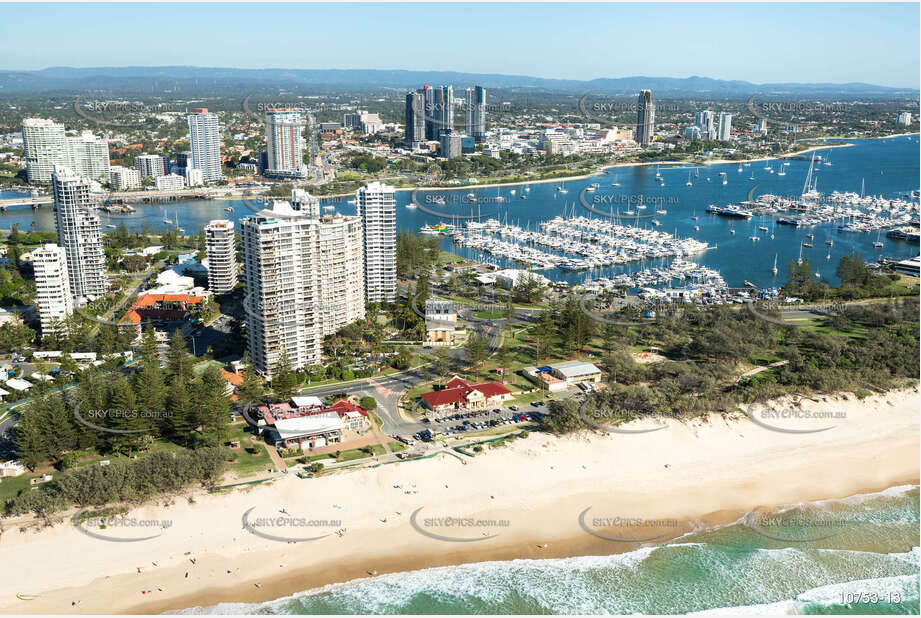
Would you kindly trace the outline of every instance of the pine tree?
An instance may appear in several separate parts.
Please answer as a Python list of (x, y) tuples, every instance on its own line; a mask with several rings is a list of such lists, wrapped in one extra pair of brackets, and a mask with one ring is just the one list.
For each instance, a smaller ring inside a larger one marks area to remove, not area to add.
[(294, 393), (297, 383), (297, 377), (292, 367), (286, 351), (283, 351), (275, 370), (275, 375), (272, 380), (272, 386), (278, 398), (284, 401), (288, 400)]
[(167, 357), (167, 369), (173, 381), (178, 383), (185, 384), (190, 380), (191, 374), (191, 360), (186, 347), (186, 342), (179, 329), (176, 329), (171, 339)]
[(243, 364), (244, 362), (243, 377), (243, 382), (237, 389), (237, 393), (239, 400), (246, 404), (261, 399), (264, 393), (264, 388), (261, 382), (253, 368), (248, 362), (248, 358), (244, 353)]
[(210, 366), (195, 383), (195, 401), (206, 445), (218, 446), (226, 442), (230, 434), (229, 424), (230, 408), (230, 403), (225, 394), (226, 383), (218, 367)]

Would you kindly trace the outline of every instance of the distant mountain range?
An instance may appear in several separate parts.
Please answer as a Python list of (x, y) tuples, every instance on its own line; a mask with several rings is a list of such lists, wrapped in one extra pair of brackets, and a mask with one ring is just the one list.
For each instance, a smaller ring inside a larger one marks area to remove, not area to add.
[(607, 95), (632, 94), (642, 89), (651, 89), (657, 97), (700, 96), (727, 97), (746, 97), (756, 93), (804, 97), (813, 96), (823, 98), (836, 96), (881, 97), (918, 96), (918, 89), (888, 87), (856, 82), (840, 84), (824, 83), (782, 83), (760, 84), (737, 80), (721, 80), (695, 76), (685, 78), (643, 77), (601, 78), (587, 81), (543, 78), (513, 75), (426, 71), (378, 70), (245, 69), (175, 66), (171, 67), (107, 67), (87, 68), (55, 67), (34, 71), (0, 71), (0, 96), (52, 93), (75, 93), (91, 91), (141, 95), (149, 94), (178, 96), (226, 92), (240, 93), (240, 88), (284, 88), (297, 91), (305, 88), (354, 91), (372, 89), (410, 89), (425, 84), (451, 84), (458, 88), (479, 85), (495, 89)]

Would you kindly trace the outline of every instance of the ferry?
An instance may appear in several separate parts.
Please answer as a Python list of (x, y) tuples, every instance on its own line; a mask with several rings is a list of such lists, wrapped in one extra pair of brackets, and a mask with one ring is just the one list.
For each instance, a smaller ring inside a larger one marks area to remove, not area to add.
[(434, 225), (425, 225), (420, 228), (420, 234), (427, 235), (444, 235), (453, 233), (454, 229), (453, 225), (441, 223), (438, 223)]

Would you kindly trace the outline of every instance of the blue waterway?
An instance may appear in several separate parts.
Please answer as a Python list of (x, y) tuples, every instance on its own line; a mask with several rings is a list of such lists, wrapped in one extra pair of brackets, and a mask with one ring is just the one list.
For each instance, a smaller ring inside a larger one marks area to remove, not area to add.
[[(766, 193), (795, 196), (802, 192), (809, 161), (793, 160), (784, 177), (766, 172), (764, 162), (754, 162), (740, 173), (736, 164), (703, 166), (692, 187), (685, 186), (691, 168), (678, 166), (661, 167), (664, 187), (655, 182), (655, 167), (645, 166), (620, 167), (587, 179), (566, 182), (568, 195), (556, 194), (557, 182), (530, 185), (529, 199), (521, 200), (522, 186), (471, 190), (479, 199), (480, 214), (489, 214), (534, 229), (538, 222), (569, 213), (592, 215), (579, 203), (579, 192), (595, 181), (601, 185), (596, 194), (585, 194), (590, 202), (602, 200), (635, 201), (639, 195), (648, 202), (660, 201), (669, 213), (657, 216), (662, 231), (695, 237), (718, 248), (693, 257), (693, 261), (719, 270), (729, 285), (740, 286), (747, 280), (767, 288), (785, 282), (785, 264), (797, 258), (806, 233), (814, 233), (813, 249), (803, 249), (803, 257), (809, 258), (821, 276), (835, 286), (839, 282), (834, 274), (840, 256), (857, 251), (869, 262), (881, 256), (902, 258), (917, 255), (919, 246), (883, 237), (884, 248), (874, 249), (875, 234), (852, 234), (836, 232), (837, 223), (827, 223), (810, 228), (776, 227), (774, 241), (766, 237), (754, 244), (749, 238), (760, 225), (771, 226), (770, 219), (732, 220), (705, 214), (708, 204), (722, 205), (747, 199), (754, 186), (754, 195)], [(847, 140), (852, 146), (818, 151), (832, 162), (832, 166), (818, 166), (818, 187), (820, 191), (860, 191), (862, 179), (867, 194), (895, 197), (919, 188), (919, 136), (871, 140)], [(135, 217), (102, 214), (103, 225), (115, 225), (122, 221), (134, 229), (144, 219), (153, 230), (163, 226), (163, 219), (175, 219), (190, 234), (214, 218), (239, 219), (253, 213), (244, 201), (184, 201), (158, 206), (139, 206)], [(36, 211), (20, 206), (0, 215), (0, 229), (18, 222), (22, 229), (54, 230), (53, 214), (47, 206)], [(425, 225), (449, 219), (406, 208), (412, 197), (409, 190), (397, 192), (397, 227), (415, 230)], [(670, 259), (621, 266), (593, 272), (542, 271), (551, 279), (573, 281), (669, 264)], [(451, 192), (435, 192), (447, 197), (446, 206), (435, 206), (425, 201), (426, 192), (419, 192), (416, 199), (449, 215), (470, 215), (476, 207), (462, 202), (470, 188)], [(442, 246), (462, 255), (483, 259), (488, 257), (469, 249), (456, 248), (447, 237)], [(354, 214), (354, 207), (344, 200), (325, 201), (344, 214)], [(780, 269), (777, 279), (770, 273), (776, 253)], [(720, 183), (719, 172), (726, 172), (728, 181), (725, 186)], [(828, 261), (826, 239), (834, 240)], [(499, 194), (506, 199), (501, 204), (492, 201)], [(652, 205), (642, 214), (652, 214), (656, 207)], [(648, 218), (639, 220), (639, 225), (650, 225)], [(770, 164), (777, 171), (780, 163), (773, 160)], [(233, 213), (223, 212), (229, 206), (235, 209)], [(611, 186), (615, 180), (621, 184), (617, 189)], [(608, 211), (610, 201), (599, 209)], [(730, 226), (735, 226), (736, 234), (730, 235)], [(753, 172), (756, 180), (748, 180)]]

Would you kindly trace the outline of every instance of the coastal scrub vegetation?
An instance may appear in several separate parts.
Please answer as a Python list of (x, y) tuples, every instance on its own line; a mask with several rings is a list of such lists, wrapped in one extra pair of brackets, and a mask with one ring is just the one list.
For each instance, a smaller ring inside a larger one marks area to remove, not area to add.
[[(915, 291), (911, 296), (838, 305), (811, 324), (785, 325), (780, 311), (766, 303), (756, 303), (754, 312), (743, 306), (669, 307), (659, 310), (658, 320), (647, 325), (604, 327), (606, 387), (587, 396), (584, 403), (568, 400), (551, 402), (540, 427), (555, 433), (566, 433), (590, 427), (583, 419), (613, 425), (651, 417), (686, 419), (712, 412), (732, 412), (742, 405), (786, 395), (849, 390), (880, 391), (918, 380), (919, 354), (919, 301)], [(863, 272), (854, 259), (844, 258), (839, 269), (843, 287), (830, 290), (828, 296), (862, 298), (876, 290), (891, 288), (889, 276)], [(580, 329), (577, 322), (563, 321), (563, 316), (574, 316), (566, 304), (559, 314), (559, 322), (544, 316), (535, 331), (538, 348), (579, 347)], [(635, 361), (630, 350), (656, 348), (666, 359), (661, 363), (642, 364)], [(791, 281), (795, 288), (796, 274), (791, 267)], [(740, 378), (752, 366), (758, 371)]]

